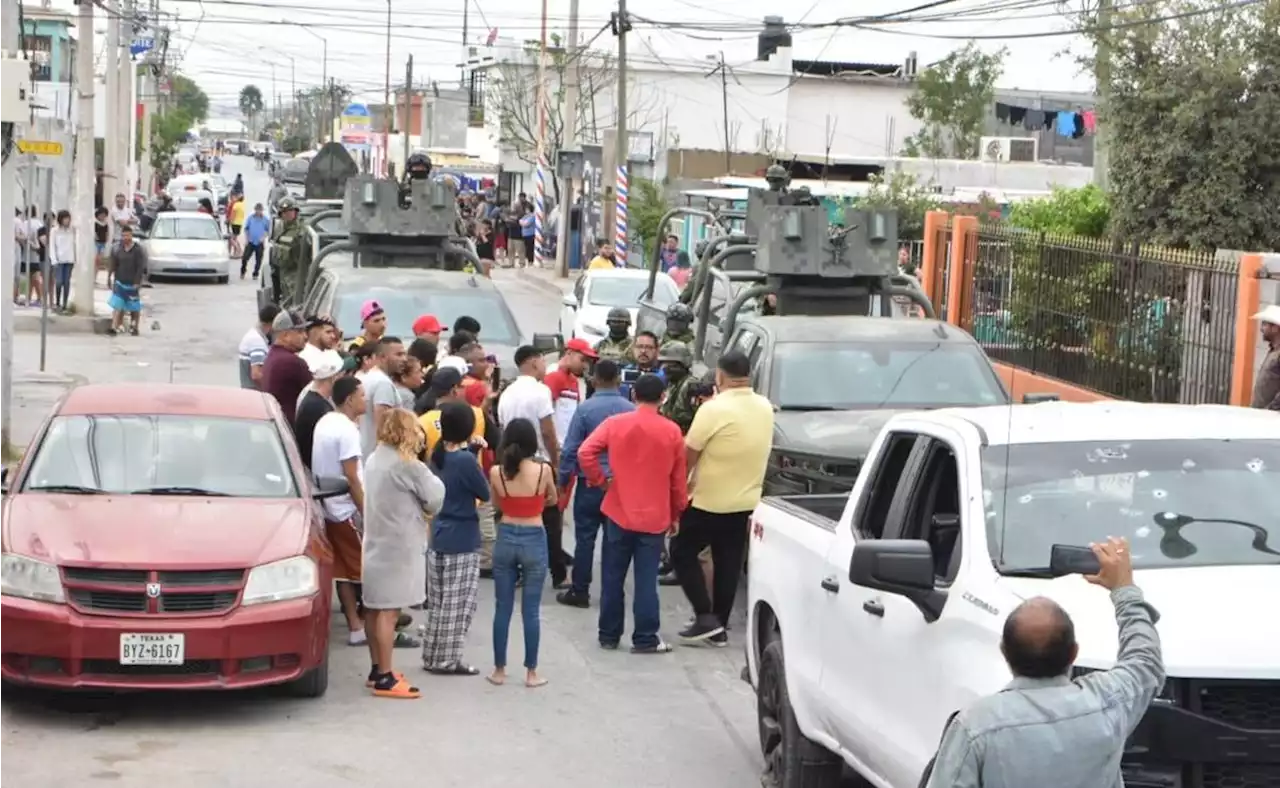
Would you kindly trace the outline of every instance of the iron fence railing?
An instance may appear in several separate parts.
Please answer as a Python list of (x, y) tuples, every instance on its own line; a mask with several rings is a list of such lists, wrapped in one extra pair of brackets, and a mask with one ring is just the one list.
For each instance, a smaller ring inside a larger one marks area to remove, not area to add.
[(1238, 262), (1217, 260), (1212, 253), (1189, 252), (1097, 239), (1049, 236), (1003, 227), (982, 227), (966, 251), (966, 286), (963, 323), (993, 359), (1122, 399), (1149, 402), (1228, 403), (1234, 345)]

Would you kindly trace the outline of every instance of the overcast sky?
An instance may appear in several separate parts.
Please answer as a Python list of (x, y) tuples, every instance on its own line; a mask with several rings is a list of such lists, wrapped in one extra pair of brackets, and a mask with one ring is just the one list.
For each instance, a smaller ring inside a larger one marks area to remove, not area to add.
[[(217, 105), (232, 107), (242, 86), (254, 82), (269, 96), (274, 89), (287, 96), (295, 79), (298, 89), (321, 84), (323, 39), (328, 42), (328, 74), (351, 86), (366, 100), (380, 101), (385, 79), (386, 3), (365, 0), (160, 0), (161, 12), (177, 20), (173, 47), (180, 54), (182, 71), (197, 81)], [(1049, 0), (953, 0), (918, 14), (951, 17), (935, 21), (893, 25), (893, 33), (841, 28), (807, 30), (792, 34), (795, 58), (901, 64), (911, 50), (917, 52), (921, 69), (962, 45), (966, 36), (984, 36), (978, 44), (991, 51), (1007, 45), (1009, 52), (1000, 86), (1037, 90), (1091, 90), (1091, 81), (1063, 51), (1084, 46), (1076, 35), (988, 40), (992, 37), (1070, 31), (1071, 25)], [(457, 83), (462, 55), (464, 3), (470, 1), (468, 42), (482, 46), (490, 29), (497, 28), (500, 37), (520, 40), (539, 37), (540, 4), (515, 0), (392, 0), (391, 80), (402, 84), (408, 54), (414, 55), (415, 82)], [(755, 57), (756, 30), (765, 15), (779, 13), (779, 3), (768, 0), (739, 0), (729, 3), (706, 0), (630, 0), (629, 13), (658, 23), (673, 22), (686, 27), (668, 30), (638, 20), (629, 39), (632, 58), (649, 60), (701, 59), (722, 50), (730, 65), (747, 63)], [(922, 0), (803, 0), (786, 6), (786, 22), (820, 23), (855, 14), (865, 16), (895, 12), (922, 5)], [(588, 39), (604, 26), (616, 5), (604, 0), (580, 0), (581, 32)], [(548, 0), (548, 29), (565, 33), (570, 0)], [(615, 40), (606, 29), (593, 46), (615, 48)], [(698, 31), (688, 25), (740, 26), (737, 30)], [(977, 9), (988, 9), (981, 18), (959, 19), (950, 16)]]

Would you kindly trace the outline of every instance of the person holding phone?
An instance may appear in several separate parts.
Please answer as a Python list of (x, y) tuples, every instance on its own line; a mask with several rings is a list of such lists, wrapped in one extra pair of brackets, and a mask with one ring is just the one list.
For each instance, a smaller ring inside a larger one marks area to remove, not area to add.
[(1109, 537), (1105, 543), (1089, 545), (1098, 560), (1099, 572), (1084, 579), (1109, 591), (1119, 626), (1119, 652), (1115, 667), (1072, 678), (1072, 666), (1079, 651), (1071, 618), (1056, 602), (1044, 597), (1031, 598), (1014, 609), (1005, 622), (1001, 650), (1014, 678), (1002, 691), (979, 700), (950, 719), (934, 762), (929, 765), (919, 785), (930, 788), (1016, 788), (1043, 783), (1045, 774), (1052, 774), (1054, 788), (1123, 788), (1120, 764), (1128, 740), (1166, 680), (1160, 641), (1155, 625), (1158, 615), (1135, 584), (1128, 540)]

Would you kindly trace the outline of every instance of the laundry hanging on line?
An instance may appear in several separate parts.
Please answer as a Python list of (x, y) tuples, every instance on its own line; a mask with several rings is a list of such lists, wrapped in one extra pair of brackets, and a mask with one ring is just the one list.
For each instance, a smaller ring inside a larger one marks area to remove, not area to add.
[(1023, 128), (1028, 131), (1050, 130), (1063, 137), (1077, 139), (1083, 136), (1096, 133), (1097, 116), (1094, 110), (1075, 111), (1071, 110), (1061, 111), (1041, 110), (997, 102), (995, 109), (997, 118), (1000, 122)]

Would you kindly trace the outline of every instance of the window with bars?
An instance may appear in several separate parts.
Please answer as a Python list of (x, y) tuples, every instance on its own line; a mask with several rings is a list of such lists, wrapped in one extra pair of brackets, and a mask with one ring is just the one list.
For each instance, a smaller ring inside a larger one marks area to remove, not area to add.
[(482, 127), (484, 123), (484, 111), (486, 98), (487, 72), (483, 70), (471, 70), (469, 77), (468, 124), (472, 127)]

